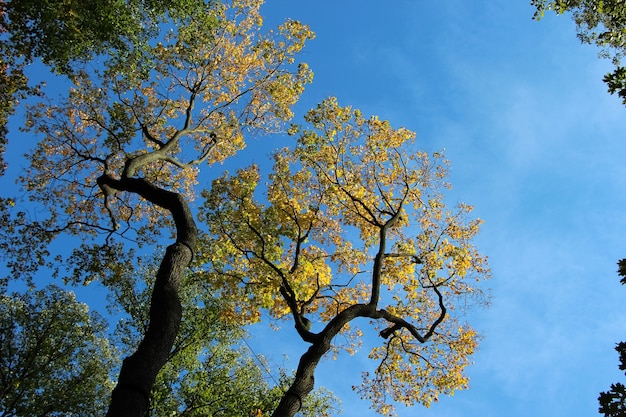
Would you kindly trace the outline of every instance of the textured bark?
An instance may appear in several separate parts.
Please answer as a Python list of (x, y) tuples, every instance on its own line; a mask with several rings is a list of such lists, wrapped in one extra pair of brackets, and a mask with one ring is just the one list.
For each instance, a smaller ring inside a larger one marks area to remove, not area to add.
[(328, 351), (328, 348), (324, 349), (320, 344), (313, 344), (301, 358), (298, 367), (294, 381), (288, 390), (283, 396), (278, 406), (271, 417), (293, 417), (302, 407), (303, 402), (306, 397), (314, 388), (314, 374), (316, 367), (324, 353)]
[(180, 326), (182, 311), (178, 293), (179, 286), (187, 268), (192, 259), (197, 237), (197, 228), (187, 204), (180, 195), (159, 188), (142, 179), (128, 178), (117, 180), (104, 175), (97, 180), (101, 186), (105, 185), (117, 190), (137, 193), (147, 200), (168, 210), (174, 219), (177, 232), (176, 242), (168, 247), (159, 267), (154, 285), (149, 313), (149, 326), (135, 353), (123, 361), (117, 385), (113, 392), (107, 417), (144, 417), (148, 414), (150, 393), (158, 373), (168, 359)]
[(317, 366), (322, 357), (330, 350), (332, 340), (341, 330), (345, 324), (358, 317), (370, 317), (374, 318), (378, 316), (375, 305), (358, 304), (350, 307), (340, 313), (332, 320), (327, 325), (323, 331), (316, 335), (316, 341), (312, 343), (306, 353), (301, 356), (294, 380), (291, 386), (283, 396), (279, 404), (272, 415), (272, 417), (293, 417), (302, 407), (303, 402), (306, 397), (314, 388), (314, 373)]
[(151, 300), (150, 315), (150, 323), (142, 341), (134, 354), (124, 360), (120, 373), (117, 386), (113, 392), (111, 403), (107, 416), (117, 416), (139, 417), (145, 416), (149, 407), (149, 396), (157, 375), (162, 366), (166, 363), (178, 332), (182, 311), (178, 295), (178, 288), (185, 270), (191, 259), (191, 254), (188, 247), (179, 243), (175, 243), (167, 248), (158, 272)]

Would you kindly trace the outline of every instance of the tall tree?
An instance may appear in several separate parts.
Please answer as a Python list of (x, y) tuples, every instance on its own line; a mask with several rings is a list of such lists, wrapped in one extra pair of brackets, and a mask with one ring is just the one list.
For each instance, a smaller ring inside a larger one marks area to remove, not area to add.
[[(353, 325), (356, 318), (371, 319), (384, 342), (370, 354), (379, 364), (360, 389), (381, 413), (392, 412), (387, 399), (428, 405), (440, 395), (464, 387), (468, 380), (462, 373), (476, 344), (476, 334), (458, 315), (471, 300), (481, 301), (481, 293), (472, 284), (490, 275), (484, 259), (471, 244), (481, 222), (467, 219), (472, 207), (461, 205), (456, 212), (445, 208), (442, 195), (446, 173), (444, 157), (412, 150), (413, 133), (338, 105), (334, 100), (326, 101), (307, 115), (308, 128), (295, 127), (290, 131), (299, 138), (297, 148), (277, 153), (267, 196), (267, 207), (255, 200), (254, 191), (260, 176), (254, 168), (244, 169), (235, 177), (224, 176), (205, 192), (206, 201), (202, 216), (208, 223), (209, 234), (200, 236), (190, 206), (201, 166), (221, 162), (245, 146), (245, 135), (282, 129), (311, 74), (306, 64), (295, 64), (296, 55), (313, 35), (306, 25), (290, 20), (274, 31), (263, 31), (259, 0), (236, 0), (204, 3), (192, 13), (167, 13), (168, 24), (154, 27), (166, 31), (124, 54), (115, 53), (100, 66), (72, 66), (69, 73), (73, 86), (63, 103), (43, 102), (28, 109), (25, 129), (41, 137), (21, 181), (32, 203), (42, 206), (35, 217), (21, 212), (2, 220), (11, 227), (0, 230), (12, 274), (28, 275), (51, 259), (57, 275), (63, 267), (71, 269), (66, 279), (85, 284), (97, 278), (112, 288), (123, 285), (126, 275), (135, 273), (141, 261), (135, 253), (173, 236), (156, 271), (145, 328), (137, 348), (124, 360), (108, 412), (110, 416), (143, 416), (148, 412), (158, 374), (176, 352), (183, 311), (180, 298), (188, 266), (208, 264), (200, 276), (221, 300), (234, 300), (223, 308), (222, 319), (243, 323), (256, 321), (264, 308), (277, 317), (291, 317), (301, 338), (311, 344), (274, 413), (277, 417), (297, 414), (313, 387), (314, 368), (324, 355), (341, 347), (333, 345), (340, 333), (352, 341), (343, 347), (353, 352), (361, 332)], [(63, 248), (49, 257), (50, 241), (63, 234), (76, 247), (69, 255)]]
[[(474, 283), (490, 276), (485, 260), (471, 243), (482, 221), (467, 219), (472, 207), (462, 204), (455, 211), (445, 207), (442, 192), (446, 187), (446, 162), (438, 152), (431, 156), (413, 148), (414, 133), (405, 129), (393, 129), (388, 122), (362, 116), (360, 111), (338, 105), (331, 97), (307, 114), (308, 127), (293, 126), (291, 133), (298, 136), (296, 148), (278, 151), (266, 191), (266, 203), (258, 201), (260, 174), (255, 165), (215, 180), (210, 192), (204, 193), (205, 203), (201, 214), (214, 238), (206, 241), (200, 253), (212, 267), (205, 275), (225, 298), (241, 300), (229, 313), (234, 319), (255, 322), (263, 308), (276, 318), (292, 319), (299, 337), (310, 345), (299, 361), (295, 379), (272, 416), (277, 417), (293, 416), (314, 386), (314, 372), (323, 355), (337, 354), (340, 347), (353, 353), (362, 334), (354, 323), (357, 318), (370, 319), (383, 342), (372, 350), (369, 357), (379, 362), (374, 373), (363, 373), (363, 385), (357, 389), (382, 414), (393, 414), (392, 400), (411, 405), (418, 402), (427, 406), (442, 393), (451, 393), (468, 385), (463, 371), (477, 343), (475, 330), (460, 321), (458, 312), (472, 301), (484, 300)], [(342, 344), (337, 338), (341, 333), (348, 342)]]
[[(194, 256), (197, 239), (197, 228), (189, 206), (200, 166), (219, 163), (245, 146), (244, 133), (274, 130), (293, 115), (290, 109), (312, 76), (305, 64), (294, 65), (295, 57), (312, 34), (306, 26), (296, 21), (287, 21), (275, 31), (262, 31), (261, 1), (235, 0), (223, 3), (209, 2), (195, 14), (170, 15), (170, 23), (154, 44), (147, 45), (150, 63), (143, 62), (140, 55), (129, 55), (124, 62), (113, 60), (103, 69), (86, 69), (72, 73), (73, 87), (65, 101), (59, 104), (43, 102), (28, 110), (27, 127), (42, 138), (30, 156), (30, 167), (21, 179), (33, 203), (41, 203), (49, 217), (38, 222), (25, 221), (14, 232), (37, 238), (45, 244), (61, 233), (83, 240), (69, 257), (66, 265), (75, 267), (71, 278), (85, 283), (95, 278), (113, 281), (134, 265), (134, 248), (152, 244), (161, 237), (175, 235), (175, 241), (165, 250), (152, 291), (148, 325), (143, 338), (135, 352), (124, 360), (108, 413), (112, 416), (144, 416), (148, 409), (150, 393), (158, 373), (169, 357), (178, 333), (182, 312), (178, 293), (185, 272)], [(31, 248), (24, 245), (6, 256), (14, 256), (11, 266), (16, 274), (30, 268)]]
[(622, 65), (621, 60), (626, 52), (626, 8), (622, 0), (531, 0), (531, 4), (536, 7), (535, 19), (539, 19), (544, 16), (545, 11), (552, 10), (559, 14), (571, 12), (577, 26), (578, 38), (584, 43), (597, 45), (602, 49), (599, 56), (611, 59), (615, 66), (614, 70), (603, 77), (608, 86), (608, 90), (612, 94), (617, 93), (626, 105), (626, 68)]
[(67, 415), (95, 417), (104, 413), (113, 384), (108, 371), (113, 369), (118, 358), (109, 343), (106, 333), (107, 326), (103, 318), (89, 312), (87, 306), (76, 301), (73, 293), (61, 290), (53, 285), (44, 289), (20, 294), (0, 294), (0, 416), (7, 417), (55, 416)]

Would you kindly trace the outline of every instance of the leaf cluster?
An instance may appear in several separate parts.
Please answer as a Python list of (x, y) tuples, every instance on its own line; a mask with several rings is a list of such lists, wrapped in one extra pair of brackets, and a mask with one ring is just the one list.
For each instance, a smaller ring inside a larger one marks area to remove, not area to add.
[(99, 1), (87, 0), (83, 1), (67, 0), (9, 0), (2, 3), (4, 42), (4, 48), (22, 56), (27, 63), (38, 57), (56, 72), (68, 74), (73, 72), (77, 63), (88, 61), (99, 55), (117, 55), (126, 56), (134, 50), (140, 50), (146, 47), (149, 40), (158, 32), (158, 26), (168, 18), (184, 16), (204, 5), (203, 1), (188, 0), (171, 2), (159, 0), (109, 0)]

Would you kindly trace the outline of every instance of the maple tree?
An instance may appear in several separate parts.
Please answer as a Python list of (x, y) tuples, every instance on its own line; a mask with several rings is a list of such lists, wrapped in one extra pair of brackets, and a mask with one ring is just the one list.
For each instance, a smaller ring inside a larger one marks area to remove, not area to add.
[(26, 128), (42, 137), (34, 151), (28, 155), (30, 166), (20, 179), (32, 202), (43, 206), (48, 218), (42, 220), (29, 218), (27, 213), (18, 213), (9, 230), (4, 230), (4, 246), (12, 246), (9, 265), (15, 276), (28, 274), (46, 261), (49, 242), (62, 233), (83, 241), (68, 256), (61, 252), (50, 267), (71, 269), (68, 281), (87, 283), (97, 278), (110, 287), (138, 262), (134, 252), (174, 233), (175, 241), (165, 250), (152, 291), (148, 327), (136, 351), (124, 360), (107, 415), (126, 416), (144, 416), (156, 375), (168, 359), (180, 325), (181, 307), (178, 294), (181, 281), (194, 255), (197, 238), (197, 228), (189, 206), (200, 166), (220, 162), (244, 147), (244, 132), (273, 131), (293, 115), (290, 110), (312, 75), (305, 64), (295, 64), (295, 56), (313, 35), (308, 27), (296, 21), (287, 21), (275, 31), (263, 31), (258, 1), (236, 0), (224, 3), (210, 2), (192, 16), (184, 14), (173, 17), (166, 33), (143, 54), (127, 56), (124, 62), (113, 59), (101, 70), (86, 66), (71, 73), (72, 88), (62, 104), (43, 101), (28, 109)]
[[(462, 203), (455, 211), (445, 207), (442, 193), (447, 186), (446, 162), (441, 153), (431, 155), (413, 148), (414, 133), (405, 129), (393, 129), (388, 122), (363, 116), (359, 110), (341, 106), (331, 97), (306, 115), (307, 127), (293, 126), (289, 132), (297, 137), (297, 146), (277, 151), (263, 200), (258, 200), (261, 177), (256, 165), (217, 178), (209, 191), (204, 192), (205, 202), (200, 214), (211, 233), (201, 245), (199, 262), (212, 265), (203, 273), (224, 298), (236, 301), (228, 313), (234, 320), (256, 322), (264, 309), (273, 317), (291, 319), (299, 336), (310, 345), (300, 360), (294, 381), (272, 416), (293, 416), (313, 387), (315, 368), (324, 355), (343, 349), (354, 353), (363, 332), (354, 325), (355, 318), (371, 319), (384, 343), (372, 350), (369, 357), (379, 362), (374, 374), (363, 374), (363, 384), (356, 388), (381, 414), (393, 414), (392, 400), (411, 405), (417, 402), (427, 406), (442, 393), (451, 393), (468, 385), (463, 370), (477, 344), (477, 334), (452, 311), (472, 301), (484, 301), (476, 282), (490, 276), (486, 261), (471, 243), (482, 221), (467, 218), (472, 208)], [(335, 345), (339, 333), (349, 342)]]

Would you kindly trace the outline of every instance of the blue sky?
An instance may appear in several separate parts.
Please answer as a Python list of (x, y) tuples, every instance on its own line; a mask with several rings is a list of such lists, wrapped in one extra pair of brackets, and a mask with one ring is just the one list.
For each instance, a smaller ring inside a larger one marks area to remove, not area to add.
[[(475, 205), (475, 213), (486, 222), (477, 244), (489, 256), (494, 278), (489, 283), (493, 299), (490, 309), (470, 312), (468, 320), (485, 336), (469, 372), (471, 388), (441, 400), (430, 408), (398, 409), (400, 416), (472, 417), (597, 416), (597, 395), (613, 382), (626, 379), (619, 370), (614, 344), (626, 338), (626, 288), (619, 286), (616, 261), (626, 256), (626, 166), (622, 158), (626, 153), (626, 110), (617, 97), (609, 96), (601, 79), (611, 64), (597, 58), (597, 49), (579, 44), (570, 17), (549, 15), (539, 22), (533, 21), (529, 1), (474, 1), (450, 0), (442, 2), (347, 0), (338, 1), (270, 0), (264, 9), (267, 24), (289, 17), (307, 22), (318, 35), (302, 55), (316, 73), (313, 85), (305, 92), (301, 107), (303, 111), (329, 95), (337, 96), (341, 104), (354, 106), (417, 132), (419, 145), (428, 150), (444, 149), (451, 162), (453, 191), (449, 201), (462, 201)], [(373, 365), (360, 355), (321, 363), (316, 383), (328, 387), (343, 399), (344, 417), (376, 416), (349, 388), (359, 382), (360, 371)], [(298, 343), (276, 350), (276, 340), (259, 329), (251, 345), (267, 354), (277, 363), (294, 363), (307, 346)], [(290, 329), (285, 329), (285, 337), (296, 336)], [(293, 362), (284, 362), (283, 350)]]
[[(528, 0), (447, 0), (442, 2), (349, 0), (333, 1), (269, 0), (263, 11), (268, 27), (288, 17), (307, 22), (318, 35), (301, 54), (316, 74), (298, 107), (298, 116), (327, 96), (337, 96), (341, 105), (350, 105), (417, 132), (419, 145), (429, 151), (444, 149), (452, 167), (450, 202), (462, 201), (473, 205), (485, 224), (476, 244), (489, 257), (494, 278), (488, 283), (493, 297), (490, 309), (472, 311), (467, 319), (485, 337), (469, 371), (471, 388), (437, 402), (430, 408), (398, 409), (400, 416), (475, 417), (570, 417), (598, 415), (597, 395), (613, 382), (626, 379), (618, 369), (614, 344), (626, 338), (626, 289), (618, 285), (616, 260), (626, 257), (626, 165), (623, 160), (626, 153), (626, 109), (616, 97), (609, 96), (600, 78), (611, 66), (597, 57), (597, 49), (579, 44), (572, 21), (566, 16), (549, 16), (536, 23)], [(377, 416), (349, 388), (360, 383), (360, 371), (373, 367), (363, 354), (320, 363), (316, 385), (328, 387), (343, 400), (344, 417)], [(306, 347), (288, 325), (276, 335), (263, 327), (253, 328), (253, 351), (267, 355), (273, 364), (294, 365)], [(269, 154), (273, 145), (263, 141), (264, 151)], [(258, 157), (259, 145), (251, 147)]]

